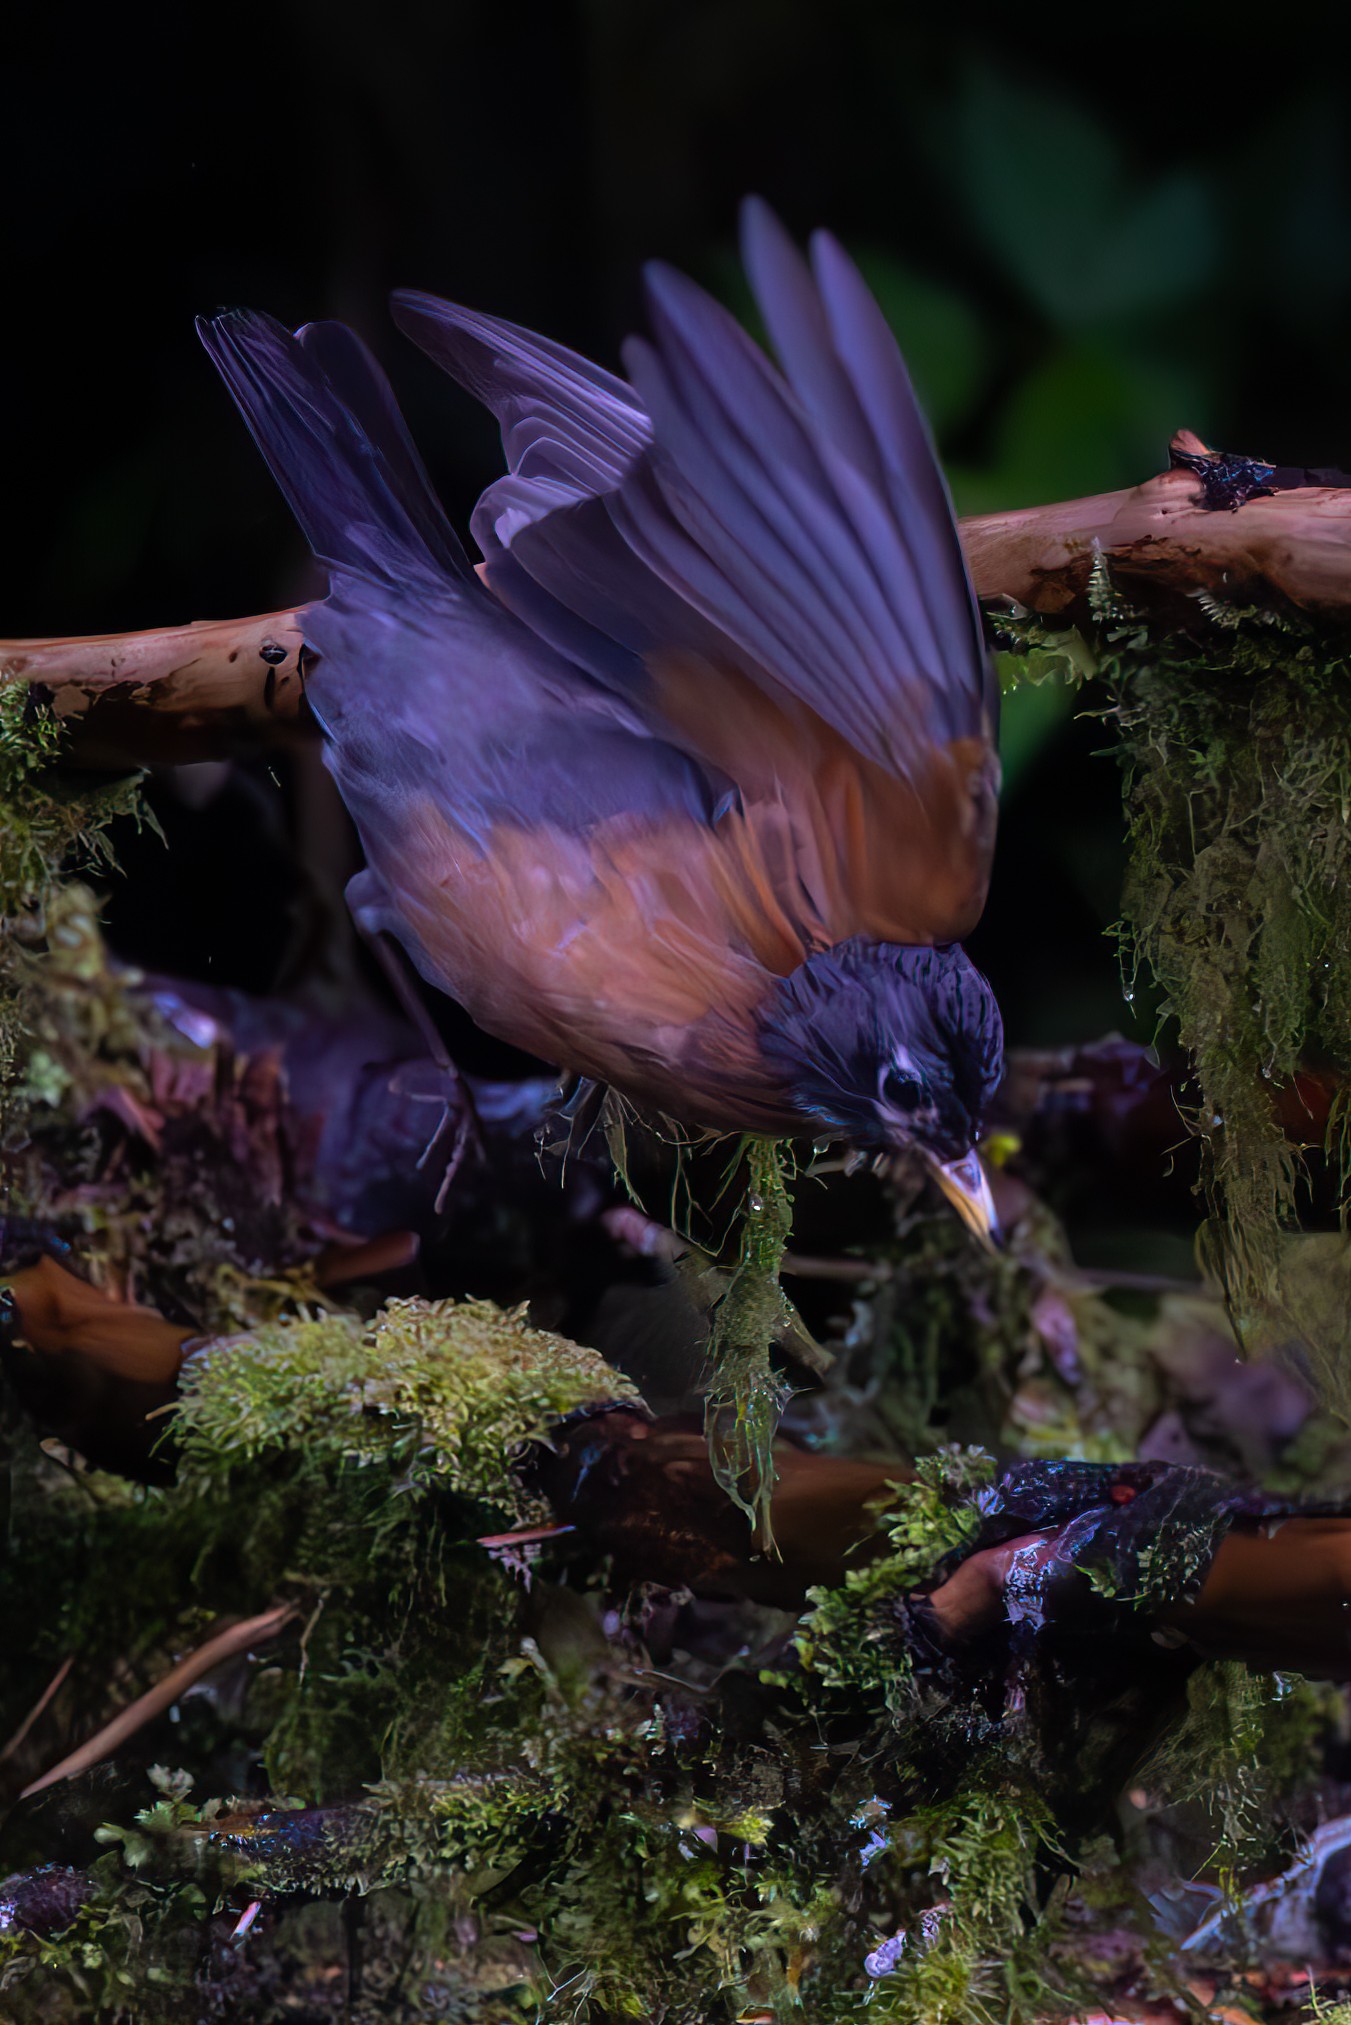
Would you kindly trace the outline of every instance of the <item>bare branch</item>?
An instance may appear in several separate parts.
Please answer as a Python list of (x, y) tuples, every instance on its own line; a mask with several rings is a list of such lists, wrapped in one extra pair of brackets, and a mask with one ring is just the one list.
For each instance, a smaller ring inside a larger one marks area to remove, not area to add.
[(276, 1635), (300, 1613), (294, 1605), (277, 1605), (258, 1616), (241, 1621), (220, 1632), (182, 1660), (148, 1690), (111, 1719), (99, 1732), (22, 1790), (21, 1799), (29, 1797), (62, 1780), (78, 1775), (114, 1752), (135, 1733), (170, 1707), (189, 1687), (221, 1663)]
[(296, 612), (287, 610), (231, 620), (198, 622), (182, 627), (76, 638), (0, 641), (0, 685), (17, 681), (41, 687), (71, 731), (73, 757), (89, 766), (115, 766), (153, 761), (192, 761), (217, 756), (241, 744), (298, 735), (303, 691), (301, 666), (302, 640)]
[[(1123, 592), (1177, 620), (1200, 590), (1235, 603), (1291, 605), (1319, 615), (1351, 616), (1351, 488), (1301, 486), (1249, 498), (1233, 512), (1206, 507), (1201, 481), (1192, 469), (1169, 469), (1131, 489), (963, 520), (960, 530), (976, 589), (983, 601), (1012, 600), (1046, 617), (1082, 618), (1093, 562), (1102, 555)], [(246, 741), (296, 737), (304, 727), (300, 614), (288, 611), (119, 635), (0, 642), (0, 680), (42, 685), (75, 733), (74, 756), (93, 766), (214, 757)], [(1174, 447), (1205, 452), (1196, 438), (1179, 431)]]
[[(1090, 574), (1100, 553), (1120, 589), (1152, 607), (1178, 604), (1205, 590), (1227, 602), (1279, 605), (1286, 602), (1315, 614), (1351, 615), (1351, 488), (1299, 487), (1250, 498), (1234, 511), (1207, 509), (1198, 477), (1188, 469), (1170, 469), (1132, 489), (962, 521), (962, 538), (977, 593), (984, 601), (1007, 597), (1044, 616), (1081, 617)], [(1194, 437), (1182, 431), (1173, 441), (1178, 448), (1204, 450)]]

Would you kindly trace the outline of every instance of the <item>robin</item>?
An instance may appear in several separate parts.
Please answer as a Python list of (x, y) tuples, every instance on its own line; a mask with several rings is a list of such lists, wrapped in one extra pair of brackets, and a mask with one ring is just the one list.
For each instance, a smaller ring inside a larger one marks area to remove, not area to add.
[(369, 863), (348, 892), (362, 925), (397, 936), (426, 980), (456, 998), (488, 1032), (685, 1122), (742, 1133), (841, 1138), (863, 1149), (916, 1151), (973, 1230), (990, 1235), (994, 1209), (975, 1145), (1002, 1063), (1001, 1019), (990, 987), (959, 946), (984, 906), (995, 831), (997, 691), (947, 492), (895, 341), (861, 276), (832, 236), (816, 234), (806, 262), (768, 208), (753, 199), (743, 210), (743, 257), (778, 367), (720, 304), (668, 266), (645, 270), (650, 335), (624, 347), (624, 380), (519, 327), (418, 293), (395, 296), (399, 325), (498, 416), (510, 472), (486, 491), (471, 521), (483, 560), (473, 568), (441, 509), (381, 370), (351, 331), (330, 321), (289, 332), (266, 315), (232, 311), (198, 328), (329, 579), (329, 595), (303, 613), (308, 694)]

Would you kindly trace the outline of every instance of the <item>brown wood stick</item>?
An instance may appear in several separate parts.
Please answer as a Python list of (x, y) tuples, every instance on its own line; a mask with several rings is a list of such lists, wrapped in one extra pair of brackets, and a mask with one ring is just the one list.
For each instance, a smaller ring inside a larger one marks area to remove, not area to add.
[(70, 1655), (63, 1661), (37, 1701), (29, 1711), (0, 1752), (0, 1764), (7, 1763), (19, 1750), (35, 1725), (54, 1698), (73, 1665), (74, 1655)]
[(241, 1621), (218, 1633), (177, 1664), (154, 1685), (105, 1724), (102, 1729), (21, 1791), (21, 1800), (84, 1771), (112, 1754), (130, 1737), (172, 1705), (187, 1688), (224, 1661), (272, 1637), (300, 1614), (296, 1605), (276, 1605), (260, 1615)]
[(50, 697), (55, 715), (70, 729), (73, 758), (88, 766), (118, 766), (163, 760), (185, 762), (219, 756), (242, 744), (297, 736), (301, 730), (301, 634), (296, 611), (286, 610), (247, 617), (121, 634), (0, 641), (0, 685), (16, 682), (40, 686)]
[(1292, 606), (1316, 615), (1351, 617), (1351, 488), (1298, 488), (1250, 499), (1234, 511), (1205, 509), (1197, 476), (1183, 469), (1166, 471), (1129, 490), (965, 520), (960, 531), (977, 592), (983, 600), (1010, 599), (1045, 617), (1081, 618), (1092, 567), (1101, 554), (1119, 591), (1150, 609), (1169, 608), (1172, 618), (1185, 617), (1198, 592), (1208, 592), (1225, 603)]
[[(1320, 616), (1351, 618), (1351, 488), (1300, 487), (1250, 498), (1234, 512), (1206, 508), (1199, 478), (1188, 469), (1171, 469), (1125, 490), (962, 520), (960, 533), (977, 592), (987, 602), (1013, 601), (1042, 616), (1070, 621), (1085, 616), (1088, 581), (1100, 555), (1123, 593), (1175, 624), (1196, 618), (1198, 591), (1232, 603), (1289, 606)], [(212, 758), (248, 741), (292, 738), (303, 732), (300, 609), (294, 609), (241, 618), (83, 638), (0, 641), (0, 682), (41, 684), (74, 734), (73, 757), (90, 766)], [(1185, 431), (1174, 440), (1184, 448), (1204, 448)]]

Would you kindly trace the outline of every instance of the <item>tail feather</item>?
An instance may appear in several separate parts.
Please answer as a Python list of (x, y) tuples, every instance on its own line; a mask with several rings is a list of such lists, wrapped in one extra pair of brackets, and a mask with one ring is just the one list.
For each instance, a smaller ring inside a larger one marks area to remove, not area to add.
[(333, 322), (308, 325), (293, 335), (272, 318), (248, 310), (197, 321), (199, 333), (317, 557), (334, 569), (396, 586), (414, 578), (427, 582), (469, 578), (469, 563), (438, 501), (384, 375), (361, 341), (347, 327)]

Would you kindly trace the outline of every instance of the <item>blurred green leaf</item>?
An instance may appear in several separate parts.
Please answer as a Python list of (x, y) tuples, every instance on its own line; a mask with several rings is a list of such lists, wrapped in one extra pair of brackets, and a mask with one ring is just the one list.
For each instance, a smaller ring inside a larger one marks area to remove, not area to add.
[(1023, 683), (1005, 695), (1001, 706), (999, 750), (1002, 773), (1002, 793), (1005, 799), (1018, 788), (1031, 765), (1075, 709), (1077, 691), (1064, 679), (1050, 679), (1036, 683)]
[(987, 374), (989, 347), (985, 332), (971, 302), (947, 287), (924, 276), (882, 249), (864, 246), (851, 249), (861, 271), (897, 337), (920, 400), (935, 434), (966, 418), (981, 393)]
[(1072, 321), (1083, 252), (1120, 198), (1121, 170), (1116, 143), (1102, 125), (1067, 97), (1001, 78), (983, 64), (970, 70), (958, 99), (954, 129), (958, 147), (953, 162), (974, 222), (1010, 274), (1055, 321)]
[(1204, 379), (1174, 359), (1147, 357), (1083, 340), (1058, 349), (1014, 390), (1002, 416), (994, 459), (981, 475), (983, 488), (1005, 509), (1137, 483), (1166, 466), (1168, 439), (1183, 423), (1205, 433), (1210, 405)]
[(1200, 289), (1210, 277), (1218, 249), (1210, 190), (1198, 175), (1180, 171), (1142, 189), (1133, 188), (1115, 140), (1102, 124), (1066, 95), (1005, 79), (983, 65), (972, 70), (959, 97), (954, 127), (959, 149), (947, 165), (963, 188), (973, 222), (1008, 273), (1055, 326), (1069, 330), (1156, 311)]
[(1218, 238), (1211, 191), (1201, 177), (1183, 170), (1157, 182), (1123, 210), (1111, 229), (1099, 238), (1090, 271), (1092, 286), (1079, 297), (1087, 320), (1102, 322), (1163, 309), (1201, 290), (1214, 270)]

